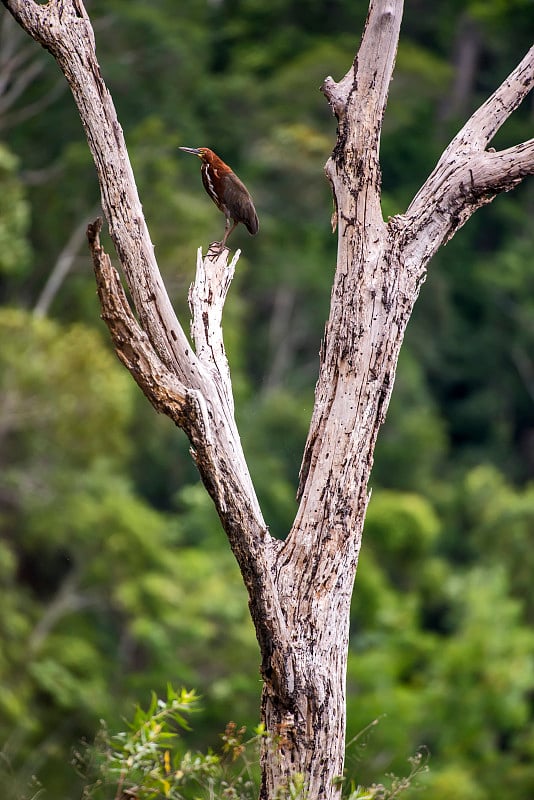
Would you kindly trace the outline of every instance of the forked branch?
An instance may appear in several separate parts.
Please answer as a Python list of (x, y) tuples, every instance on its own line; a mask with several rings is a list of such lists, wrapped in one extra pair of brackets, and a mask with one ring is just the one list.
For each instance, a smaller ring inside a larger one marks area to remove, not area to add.
[(147, 336), (132, 312), (118, 273), (113, 267), (109, 256), (100, 244), (101, 218), (87, 227), (87, 235), (92, 256), (98, 293), (102, 311), (102, 318), (108, 327), (117, 356), (130, 372), (142, 390), (157, 410), (168, 415), (181, 427), (191, 423), (192, 398), (187, 389), (163, 363), (155, 351)]

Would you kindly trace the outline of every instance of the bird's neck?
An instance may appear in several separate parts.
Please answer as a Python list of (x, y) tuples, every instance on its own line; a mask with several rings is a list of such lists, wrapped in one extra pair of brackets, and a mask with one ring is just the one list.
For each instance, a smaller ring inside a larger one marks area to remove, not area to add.
[(212, 154), (209, 165), (215, 170), (217, 174), (221, 176), (232, 172), (231, 168), (220, 159), (216, 154)]

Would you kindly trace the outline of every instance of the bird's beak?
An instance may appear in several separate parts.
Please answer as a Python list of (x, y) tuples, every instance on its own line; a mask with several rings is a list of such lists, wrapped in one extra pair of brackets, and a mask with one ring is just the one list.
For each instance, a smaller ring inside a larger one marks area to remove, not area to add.
[(201, 157), (201, 154), (198, 148), (180, 147), (179, 148), (179, 149), (185, 152), (187, 152), (198, 156)]

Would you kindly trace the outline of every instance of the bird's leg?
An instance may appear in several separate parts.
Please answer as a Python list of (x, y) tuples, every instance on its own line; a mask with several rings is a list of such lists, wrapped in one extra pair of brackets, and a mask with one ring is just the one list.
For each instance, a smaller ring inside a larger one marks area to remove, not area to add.
[(221, 250), (226, 246), (226, 242), (232, 232), (238, 224), (236, 220), (230, 228), (230, 223), (232, 222), (231, 218), (227, 217), (226, 216), (225, 230), (223, 238), (221, 242)]
[(235, 222), (231, 227), (232, 218), (226, 218), (225, 230), (223, 238), (220, 242), (216, 241), (211, 243), (208, 249), (208, 253), (211, 249), (215, 253), (220, 253), (226, 246), (226, 242), (228, 238), (239, 222)]

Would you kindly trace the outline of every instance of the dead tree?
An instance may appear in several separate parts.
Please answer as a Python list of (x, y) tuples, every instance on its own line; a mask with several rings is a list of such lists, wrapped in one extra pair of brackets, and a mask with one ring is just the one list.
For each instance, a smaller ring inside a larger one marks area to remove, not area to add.
[(381, 128), (396, 52), (403, 7), (403, 0), (371, 0), (358, 56), (339, 83), (327, 77), (322, 89), (338, 121), (337, 142), (325, 168), (335, 199), (338, 236), (338, 260), (320, 359), (313, 415), (301, 467), (297, 517), (284, 542), (272, 538), (263, 519), (236, 429), (231, 383), (221, 332), (222, 309), (237, 257), (228, 265), (228, 251), (198, 259), (196, 280), (190, 291), (193, 349), (173, 311), (156, 264), (121, 129), (97, 62), (93, 31), (81, 0), (51, 0), (45, 6), (30, 0), (2, 0), (24, 29), (54, 55), (72, 90), (97, 169), (106, 219), (138, 317), (132, 313), (119, 278), (99, 242), (99, 223), (90, 226), (89, 235), (103, 315), (118, 355), (155, 408), (169, 416), (190, 438), (192, 455), (216, 507), (246, 585), (262, 658), (262, 719), (270, 735), (263, 749), (261, 798), (269, 800), (282, 795), (297, 775), (304, 778), (308, 800), (329, 800), (340, 795), (339, 778), (343, 771), (345, 720), (345, 679), (349, 626), (349, 609), (368, 497), (368, 484), (376, 438), (390, 399), (401, 342), (430, 258), (478, 208), (534, 172), (534, 139), (495, 153), (489, 146), (493, 136), (524, 98), (534, 83), (534, 47), (453, 139), (405, 213), (384, 222), (381, 213), (379, 147)]

